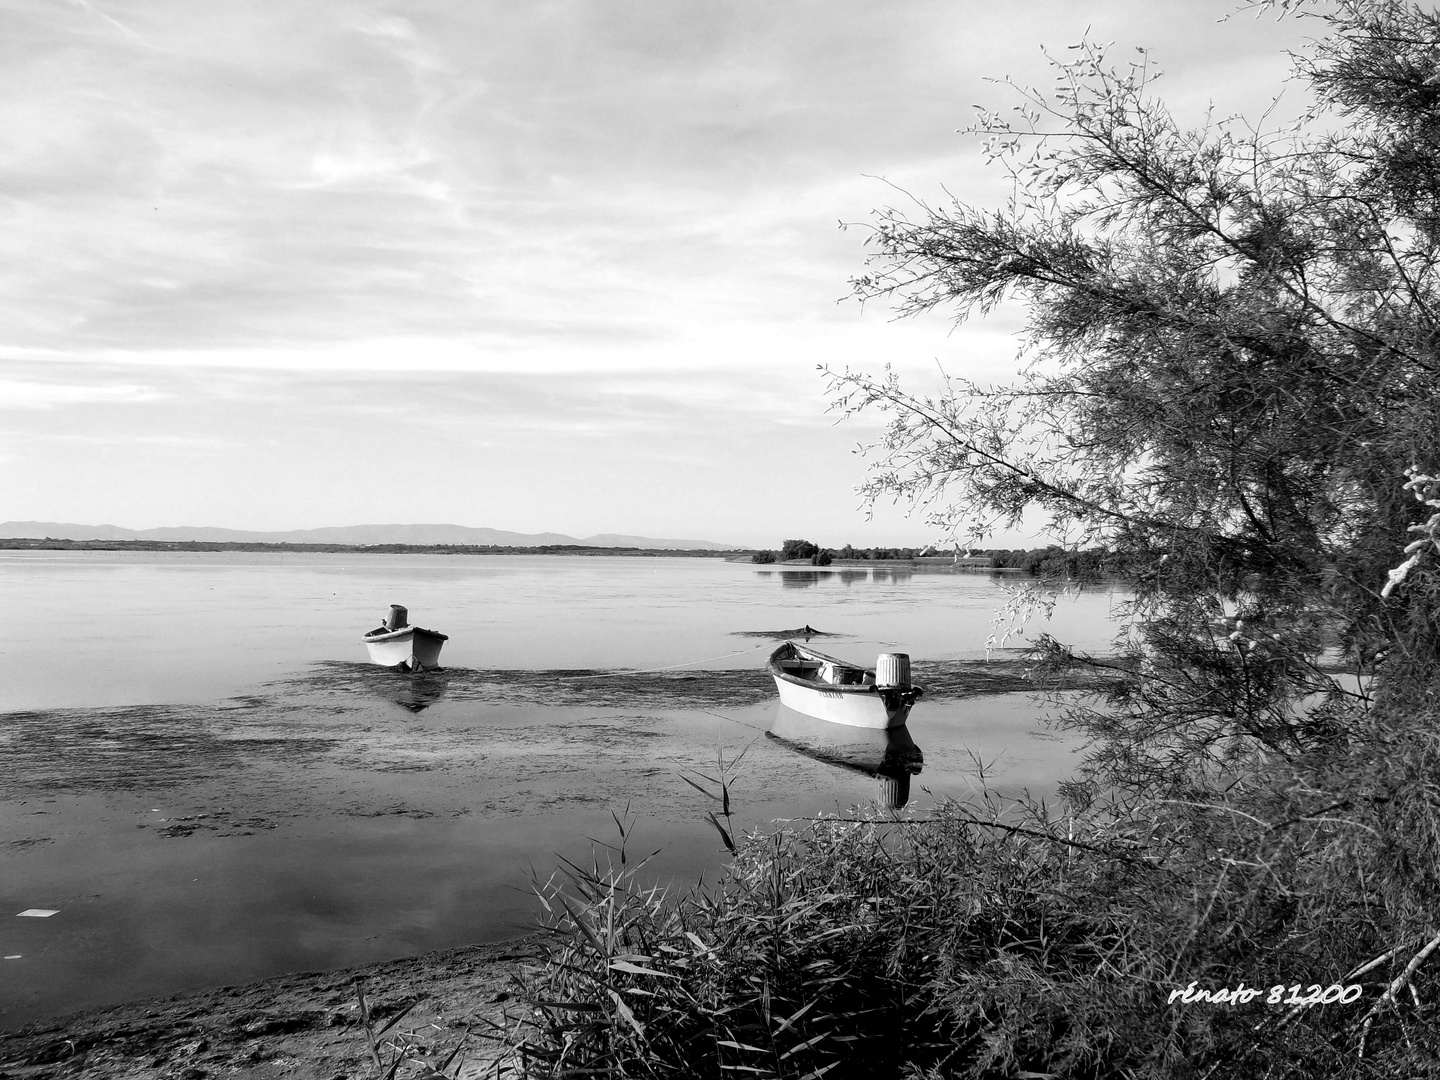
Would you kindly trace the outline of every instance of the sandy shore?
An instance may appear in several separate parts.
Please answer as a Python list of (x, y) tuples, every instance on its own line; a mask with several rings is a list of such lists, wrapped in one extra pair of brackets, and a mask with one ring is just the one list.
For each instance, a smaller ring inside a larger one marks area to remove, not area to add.
[[(152, 1080), (200, 1080), (204, 1078), (342, 1080), (376, 1076), (355, 990), (358, 979), (378, 1025), (412, 1005), (381, 1043), (398, 1034), (443, 1060), (469, 1029), (460, 1076), (481, 1077), (498, 1053), (498, 1043), (476, 1036), (517, 1016), (515, 975), (526, 965), (536, 963), (540, 953), (539, 938), (529, 937), (490, 945), (455, 949), (334, 972), (289, 974), (246, 985), (152, 999), (34, 1023), (14, 1032), (0, 1033), (0, 1080)], [(382, 1045), (386, 1067), (394, 1054)], [(396, 1076), (414, 1075), (403, 1066)]]

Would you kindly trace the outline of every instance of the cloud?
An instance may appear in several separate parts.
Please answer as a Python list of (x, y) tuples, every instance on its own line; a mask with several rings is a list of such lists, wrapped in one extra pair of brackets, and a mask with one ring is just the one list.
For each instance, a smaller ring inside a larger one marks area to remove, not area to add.
[(138, 448), (154, 448), (179, 451), (208, 450), (235, 450), (245, 445), (239, 441), (200, 435), (113, 434), (91, 435), (71, 432), (59, 434), (53, 437), (58, 441), (86, 446)]
[[(308, 0), (305, 4), (194, 4), (192, 0), (5, 0), (6, 33), (0, 36), (0, 404), (24, 458), (32, 517), (152, 516), (205, 512), (240, 525), (257, 514), (373, 516), (370, 506), (440, 516), (459, 490), (510, 519), (506, 506), (589, 506), (593, 517), (535, 522), (541, 528), (632, 530), (609, 493), (626, 484), (668, 513), (828, 514), (850, 505), (847, 454), (871, 418), (835, 431), (816, 366), (876, 371), (885, 363), (916, 385), (934, 386), (936, 361), (980, 382), (1015, 370), (1015, 311), (955, 330), (942, 315), (898, 322), (880, 305), (836, 304), (863, 267), (871, 209), (903, 197), (878, 177), (933, 203), (948, 189), (983, 206), (1003, 203), (1009, 181), (959, 135), (975, 101), (1005, 104), (990, 75), (1049, 84), (1038, 44), (1061, 54), (1089, 22), (1096, 37), (1151, 46), (1172, 72), (1160, 91), (1195, 108), (1214, 93), (1224, 113), (1284, 68), (1279, 46), (1299, 38), (1294, 22), (1218, 25), (1206, 5), (918, 0), (889, 6), (863, 0), (656, 4), (652, 0)], [(436, 440), (436, 479), (420, 483), (399, 467), (387, 484), (355, 465), (380, 439)], [(806, 490), (756, 493), (750, 478), (780, 460), (826, 461)], [(207, 437), (244, 445), (252, 451), (194, 468), (185, 450)], [(653, 502), (635, 484), (688, 494)]]
[(150, 387), (132, 384), (84, 385), (0, 379), (0, 408), (25, 409), (51, 409), (63, 406), (98, 403), (107, 404), (128, 404), (159, 401), (168, 396)]
[[(953, 130), (967, 121), (980, 75), (1037, 69), (1036, 42), (1051, 34), (1060, 47), (1084, 27), (1187, 40), (1165, 19), (1132, 2), (1089, 5), (1083, 19), (1063, 5), (1034, 5), (1028, 25), (1007, 8), (927, 2), (880, 9), (859, 2), (683, 5), (496, 2), (414, 9), (368, 0), (323, 0), (296, 7), (78, 3), (27, 9), (13, 40), (0, 44), (0, 119), (11, 136), (0, 150), (0, 179), (14, 200), (0, 246), (0, 332), (9, 345), (103, 353), (113, 350), (335, 350), (357, 342), (440, 336), (491, 350), (499, 336), (575, 350), (597, 341), (685, 340), (731, 321), (766, 320), (828, 304), (858, 267), (861, 239), (836, 236), (837, 219), (855, 220), (891, 194), (862, 175), (880, 172), (927, 195), (941, 177), (972, 191), (996, 183)], [(1242, 80), (1234, 69), (1239, 49), (1226, 58), (1226, 86)]]
[(145, 44), (144, 38), (129, 27), (99, 9), (98, 6), (85, 0), (70, 0), (74, 5), (119, 32), (132, 42), (141, 45)]

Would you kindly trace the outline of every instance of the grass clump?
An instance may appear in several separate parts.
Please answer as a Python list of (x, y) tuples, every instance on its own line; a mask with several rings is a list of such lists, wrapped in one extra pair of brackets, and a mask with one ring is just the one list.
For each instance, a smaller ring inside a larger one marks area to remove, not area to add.
[(537, 1021), (525, 1051), (530, 1076), (815, 1077), (1008, 1074), (1062, 1066), (1070, 1076), (1093, 1072), (1108, 1056), (1102, 1051), (1156, 1012), (1146, 971), (1147, 936), (1129, 913), (1151, 895), (1163, 870), (1133, 854), (1134, 844), (1118, 833), (1076, 841), (1034, 807), (1027, 824), (1003, 823), (996, 803), (980, 818), (958, 803), (944, 801), (926, 819), (870, 814), (824, 818), (745, 839), (720, 882), (679, 895), (639, 885), (639, 865), (616, 860), (568, 871), (540, 890), (553, 944), (549, 963), (529, 987)]
[[(735, 856), (719, 881), (684, 893), (644, 885), (644, 861), (630, 858), (630, 822), (619, 819), (620, 843), (585, 869), (574, 865), (539, 887), (552, 952), (527, 988), (532, 1017), (521, 1055), (525, 1075), (540, 1077), (1033, 1077), (1440, 1076), (1440, 1042), (1433, 1021), (1437, 861), (1440, 857), (1440, 726), (1433, 711), (1424, 720), (1375, 722), (1368, 748), (1355, 744), (1234, 776), (1220, 798), (1213, 787), (1141, 799), (1095, 798), (1077, 785), (1060, 815), (1043, 804), (1006, 802), (988, 792), (969, 804), (943, 800), (921, 816), (869, 811), (815, 819), (737, 838)], [(1312, 988), (1358, 986), (1351, 1001), (1301, 1004)]]

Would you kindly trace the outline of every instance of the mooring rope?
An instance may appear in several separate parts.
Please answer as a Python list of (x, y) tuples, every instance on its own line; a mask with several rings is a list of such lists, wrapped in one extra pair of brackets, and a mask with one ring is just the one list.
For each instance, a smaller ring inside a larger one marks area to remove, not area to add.
[(747, 655), (773, 646), (771, 642), (767, 642), (750, 649), (666, 666), (647, 669), (630, 669), (582, 675), (559, 676), (559, 680), (578, 680), (606, 678), (677, 670), (695, 665)]
[(769, 727), (754, 724), (715, 712), (711, 710), (700, 710), (706, 714), (729, 722), (737, 725), (746, 727), (764, 734), (769, 732)]

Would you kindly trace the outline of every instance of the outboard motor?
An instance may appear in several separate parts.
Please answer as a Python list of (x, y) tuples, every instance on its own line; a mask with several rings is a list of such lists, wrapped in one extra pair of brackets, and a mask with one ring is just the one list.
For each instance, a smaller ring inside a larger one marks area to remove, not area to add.
[(911, 685), (910, 660), (909, 655), (904, 653), (885, 653), (878, 656), (876, 664), (876, 686), (880, 689), (908, 689)]

